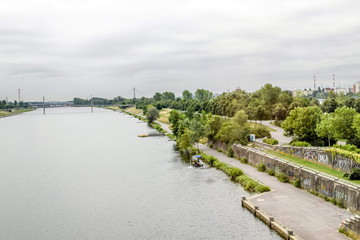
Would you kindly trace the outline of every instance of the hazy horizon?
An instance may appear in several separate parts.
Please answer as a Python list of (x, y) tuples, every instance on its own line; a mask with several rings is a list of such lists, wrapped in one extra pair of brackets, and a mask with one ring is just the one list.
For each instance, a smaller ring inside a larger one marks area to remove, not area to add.
[(317, 86), (332, 87), (332, 74), (336, 76), (336, 86), (351, 87), (354, 82), (360, 81), (360, 5), (358, 1), (323, 0), (315, 2), (311, 1), (260, 0), (256, 1), (173, 1), (156, 0), (152, 1), (135, 0), (131, 2), (110, 0), (90, 0), (86, 2), (78, 0), (46, 1), (5, 0), (0, 2), (0, 76), (1, 82), (0, 99), (17, 100), (19, 87), (23, 101), (41, 101), (43, 95), (49, 100), (69, 100), (75, 97), (90, 98), (90, 95), (107, 98), (119, 96), (131, 98), (133, 86), (138, 90), (137, 95), (150, 97), (156, 92), (172, 91), (179, 97), (184, 89), (192, 91), (201, 88), (217, 93), (240, 88), (249, 91), (257, 90), (267, 82), (284, 89), (296, 89), (313, 88), (313, 76), (316, 75)]

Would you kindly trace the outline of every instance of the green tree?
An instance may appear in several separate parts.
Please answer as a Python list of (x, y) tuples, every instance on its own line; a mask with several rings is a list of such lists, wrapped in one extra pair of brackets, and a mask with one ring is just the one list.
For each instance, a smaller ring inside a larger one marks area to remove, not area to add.
[(191, 147), (192, 145), (191, 143), (189, 131), (186, 129), (184, 133), (181, 135), (178, 146), (179, 146), (180, 149), (184, 151), (188, 151)]
[(323, 112), (331, 113), (335, 111), (335, 110), (338, 106), (338, 104), (334, 98), (329, 98), (325, 100), (322, 104), (321, 108)]
[(175, 136), (177, 136), (179, 135), (179, 131), (181, 123), (184, 119), (184, 115), (180, 113), (180, 112), (176, 110), (172, 110), (171, 112), (170, 110), (169, 123), (170, 121), (172, 131)]
[(175, 100), (175, 94), (171, 92), (164, 92), (162, 95), (162, 99), (166, 101), (167, 100)]
[(159, 112), (156, 107), (150, 106), (149, 106), (146, 113), (146, 117), (147, 119), (149, 124), (153, 123), (159, 116)]
[(236, 123), (240, 126), (242, 126), (246, 124), (247, 124), (248, 116), (243, 110), (239, 110), (241, 111), (238, 111), (232, 120), (232, 121)]
[(197, 89), (195, 93), (196, 98), (201, 102), (206, 101), (212, 99), (213, 93), (207, 90), (201, 89)]
[(307, 141), (312, 140), (317, 138), (315, 130), (317, 125), (320, 121), (321, 116), (322, 112), (318, 107), (308, 107), (302, 108), (298, 107), (291, 111), (289, 115), (286, 120), (281, 124), (285, 131), (285, 135), (291, 137), (295, 137), (303, 141)]
[(286, 108), (284, 107), (282, 103), (277, 103), (273, 109), (273, 112), (272, 113), (275, 119), (278, 120), (284, 120), (286, 118), (287, 112)]
[(215, 137), (220, 130), (222, 126), (222, 122), (223, 122), (221, 117), (217, 115), (213, 116), (211, 116), (208, 120), (207, 124), (206, 125), (206, 137), (211, 141), (215, 139)]
[(186, 90), (185, 89), (182, 93), (183, 99), (188, 100), (192, 99), (192, 93), (190, 91)]
[(333, 113), (329, 114), (330, 113), (325, 113), (321, 115), (321, 120), (319, 124), (317, 125), (315, 130), (318, 136), (321, 137), (327, 137), (329, 146), (331, 145), (331, 141), (330, 141), (334, 134), (335, 133), (334, 128), (334, 115)]
[(157, 91), (153, 97), (154, 100), (157, 101), (161, 101), (162, 99), (162, 94), (158, 92)]
[(356, 135), (359, 139), (360, 137), (360, 115), (358, 112), (354, 117), (353, 123), (353, 127), (356, 132)]
[(342, 107), (335, 110), (334, 115), (333, 126), (335, 133), (335, 135), (334, 135), (336, 139), (349, 139), (355, 136), (355, 129), (354, 131), (353, 125), (355, 114), (356, 113), (355, 109), (346, 107)]

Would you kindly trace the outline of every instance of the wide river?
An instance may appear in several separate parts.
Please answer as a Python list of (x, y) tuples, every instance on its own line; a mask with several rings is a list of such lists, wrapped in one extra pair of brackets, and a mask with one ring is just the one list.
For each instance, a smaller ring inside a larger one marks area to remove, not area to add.
[(42, 109), (20, 115), (0, 119), (0, 239), (9, 240), (35, 239), (39, 240), (130, 239), (281, 239), (277, 234), (241, 206), (241, 197), (250, 195), (241, 186), (230, 181), (224, 173), (213, 168), (194, 169), (189, 167), (187, 163), (174, 148), (174, 142), (163, 136), (140, 138), (136, 135), (155, 132), (151, 128), (133, 117), (120, 113), (96, 108), (92, 114), (89, 108), (52, 108), (42, 115)]

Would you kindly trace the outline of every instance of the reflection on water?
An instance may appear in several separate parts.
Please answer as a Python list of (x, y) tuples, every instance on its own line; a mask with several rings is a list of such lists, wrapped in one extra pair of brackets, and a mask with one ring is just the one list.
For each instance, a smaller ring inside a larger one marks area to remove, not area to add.
[(89, 108), (51, 108), (43, 115), (41, 109), (21, 115), (0, 119), (0, 216), (0, 239), (165, 239), (280, 239), (278, 235), (257, 219), (241, 206), (241, 197), (250, 195), (238, 185), (231, 182), (225, 174), (212, 168), (197, 169), (189, 168), (188, 160), (183, 160), (178, 152), (174, 150), (174, 143), (165, 137), (138, 138), (138, 134), (147, 134), (156, 132), (128, 115), (102, 109), (95, 109), (93, 114)]

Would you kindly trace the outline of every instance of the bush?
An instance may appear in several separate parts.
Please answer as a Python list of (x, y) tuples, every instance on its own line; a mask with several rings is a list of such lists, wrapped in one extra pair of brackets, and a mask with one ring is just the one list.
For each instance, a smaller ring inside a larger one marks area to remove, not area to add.
[(253, 128), (250, 129), (250, 133), (255, 135), (256, 138), (265, 138), (263, 137), (271, 138), (271, 135), (267, 127), (264, 127), (266, 126), (256, 124)]
[(259, 163), (257, 167), (258, 171), (263, 172), (267, 169), (266, 168), (264, 164), (265, 163), (260, 163), (260, 165)]
[(218, 161), (215, 157), (211, 156), (210, 156), (206, 159), (208, 159), (208, 162), (210, 166), (214, 166), (214, 162), (217, 161)]
[(227, 152), (227, 156), (231, 158), (234, 156), (234, 149), (233, 151), (232, 147), (229, 147)]
[(284, 120), (275, 120), (274, 123), (275, 126), (281, 127), (281, 125)]
[(290, 145), (298, 147), (311, 147), (311, 144), (307, 142), (303, 141), (292, 141), (294, 142), (290, 142)]
[(263, 142), (268, 144), (271, 145), (277, 145), (279, 143), (278, 140), (277, 140), (273, 138), (266, 138), (268, 139), (263, 139)]
[(301, 188), (301, 183), (299, 179), (296, 179), (293, 183), (294, 186), (298, 188)]
[(255, 187), (255, 191), (261, 193), (270, 191), (270, 188), (267, 186), (259, 184), (259, 185)]
[(237, 168), (231, 167), (229, 173), (231, 179), (233, 180), (237, 179), (235, 178), (244, 174), (243, 173), (242, 170), (241, 170)]
[(268, 170), (267, 172), (270, 176), (274, 176), (275, 175), (275, 171), (272, 169)]
[(356, 169), (352, 169), (351, 173), (349, 175), (349, 179), (352, 180), (360, 180), (360, 169), (354, 168)]
[(248, 162), (247, 158), (242, 158), (240, 159), (241, 163), (246, 164), (248, 164)]
[(280, 182), (287, 183), (289, 182), (289, 178), (286, 174), (282, 172), (279, 172), (274, 175), (278, 178), (278, 179)]
[(210, 144), (209, 147), (212, 148), (213, 148), (213, 144)]

